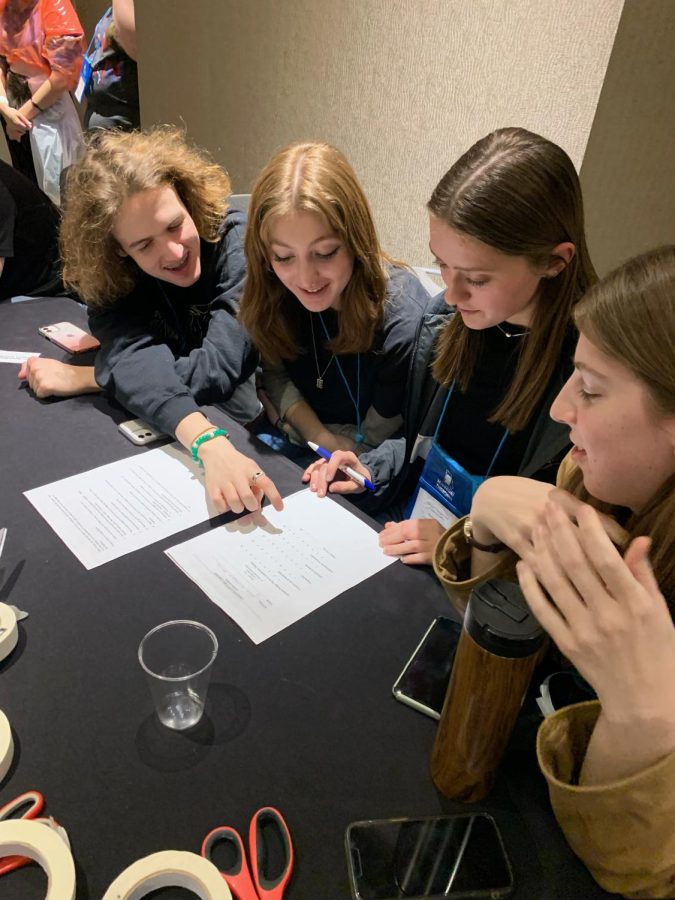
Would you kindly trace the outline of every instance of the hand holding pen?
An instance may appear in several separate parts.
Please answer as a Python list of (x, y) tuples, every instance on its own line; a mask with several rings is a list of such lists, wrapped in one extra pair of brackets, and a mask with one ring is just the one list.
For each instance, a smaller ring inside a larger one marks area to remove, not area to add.
[[(360, 492), (364, 490), (376, 491), (375, 486), (372, 482), (369, 470), (359, 462), (357, 455), (351, 451), (336, 451), (332, 454), (328, 451), (309, 441), (308, 446), (322, 458), (308, 467), (303, 474), (303, 482), (308, 483), (309, 487), (321, 497), (325, 496), (328, 492), (345, 494)], [(338, 471), (347, 477), (343, 479), (337, 479)]]

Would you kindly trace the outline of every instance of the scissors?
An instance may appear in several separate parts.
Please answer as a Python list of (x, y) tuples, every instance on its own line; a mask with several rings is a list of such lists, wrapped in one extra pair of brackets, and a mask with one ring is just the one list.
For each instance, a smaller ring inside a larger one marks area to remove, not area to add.
[[(234, 853), (234, 861), (224, 870), (218, 866), (221, 875), (237, 900), (281, 900), (293, 869), (294, 855), (290, 833), (282, 814), (272, 807), (263, 807), (253, 815), (249, 828), (249, 851), (252, 873), (248, 866), (244, 844), (238, 832), (230, 826), (221, 826), (214, 829), (205, 837), (201, 847), (201, 855), (213, 863), (213, 853), (216, 843), (225, 842)], [(280, 847), (281, 855), (272, 862), (272, 851), (276, 857)]]
[[(44, 798), (42, 794), (36, 791), (30, 791), (20, 795), (0, 808), (0, 821), (12, 818), (29, 819), (27, 820), (38, 819), (44, 807)], [(28, 857), (13, 855), (0, 858), (0, 876), (21, 867), (33, 861)], [(13, 815), (24, 806), (26, 806), (19, 815)], [(50, 820), (46, 819), (42, 820), (49, 824)]]

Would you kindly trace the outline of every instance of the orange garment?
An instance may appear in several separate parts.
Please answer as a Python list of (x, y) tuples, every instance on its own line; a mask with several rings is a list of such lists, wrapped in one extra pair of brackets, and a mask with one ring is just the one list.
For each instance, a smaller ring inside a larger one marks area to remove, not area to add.
[(82, 26), (70, 0), (0, 0), (0, 56), (4, 57), (9, 67), (14, 68), (13, 64), (19, 62), (48, 77), (54, 72), (63, 76), (68, 90), (74, 89), (78, 82), (84, 50), (84, 35)]

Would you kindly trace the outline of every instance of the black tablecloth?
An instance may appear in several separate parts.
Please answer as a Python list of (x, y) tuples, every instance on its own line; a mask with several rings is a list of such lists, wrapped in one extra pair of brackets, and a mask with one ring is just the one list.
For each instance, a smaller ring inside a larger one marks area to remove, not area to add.
[[(12, 724), (16, 747), (15, 762), (0, 789), (0, 804), (31, 788), (44, 792), (48, 810), (68, 831), (78, 872), (77, 898), (100, 898), (111, 881), (135, 859), (166, 848), (198, 851), (203, 836), (217, 824), (231, 824), (246, 834), (251, 814), (263, 804), (281, 808), (290, 827), (296, 850), (295, 872), (286, 896), (295, 900), (339, 900), (350, 897), (344, 849), (345, 826), (358, 819), (429, 815), (466, 809), (439, 796), (427, 771), (436, 723), (393, 700), (390, 686), (432, 618), (451, 610), (431, 571), (395, 564), (257, 646), (179, 570), (162, 551), (214, 526), (208, 522), (87, 572), (24, 497), (23, 491), (146, 450), (132, 446), (116, 429), (130, 415), (99, 395), (40, 402), (17, 379), (17, 366), (0, 365), (1, 525), (9, 528), (0, 568), (0, 598), (29, 611), (30, 617), (21, 623), (19, 647), (0, 666), (0, 705)], [(589, 898), (605, 896), (569, 850), (550, 811), (545, 786), (534, 761), (534, 716), (524, 715), (495, 788), (482, 807), (496, 816), (517, 875), (516, 898)], [(173, 618), (199, 619), (214, 630), (221, 646), (214, 668), (205, 718), (193, 734), (172, 733), (158, 724), (137, 657), (138, 642), (152, 626)], [(84, 311), (70, 300), (52, 299), (0, 305), (0, 349), (37, 351), (63, 360), (68, 357), (37, 334), (38, 326), (66, 319), (84, 324)], [(257, 458), (285, 495), (300, 488), (300, 469), (254, 440), (244, 429), (228, 423), (236, 446)], [(33, 864), (0, 879), (2, 900), (28, 900), (43, 896), (47, 878)], [(183, 889), (164, 889), (156, 897), (193, 897)]]

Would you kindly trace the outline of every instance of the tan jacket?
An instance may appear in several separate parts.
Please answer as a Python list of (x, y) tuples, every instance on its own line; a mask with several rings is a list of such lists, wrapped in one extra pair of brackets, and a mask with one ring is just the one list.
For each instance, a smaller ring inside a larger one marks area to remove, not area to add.
[[(537, 745), (539, 765), (547, 781), (553, 810), (569, 844), (604, 889), (632, 898), (675, 898), (675, 752), (642, 772), (623, 780), (603, 785), (579, 786), (576, 782), (600, 708), (598, 701), (568, 707), (545, 719), (538, 732)], [(463, 536), (463, 520), (459, 520), (443, 535), (434, 552), (434, 569), (455, 608), (463, 614), (470, 593), (478, 583), (495, 578), (516, 580), (515, 567), (516, 555), (511, 552), (496, 555), (492, 566), (478, 577), (470, 577), (471, 551)], [(566, 457), (559, 468), (557, 482), (561, 483), (572, 465)]]
[(632, 898), (675, 898), (675, 752), (637, 774), (613, 783), (581, 787), (576, 782), (601, 707), (596, 700), (564, 708), (544, 720), (537, 735), (537, 750), (539, 765), (548, 783), (551, 802), (556, 817), (572, 849), (584, 862), (597, 882), (605, 889)]
[[(494, 562), (478, 576), (471, 577), (471, 550), (464, 537), (463, 528), (466, 516), (450, 527), (440, 539), (434, 551), (433, 566), (436, 574), (443, 585), (450, 600), (457, 611), (463, 615), (470, 593), (477, 584), (496, 578), (500, 578), (511, 581), (517, 581), (515, 567), (518, 557), (511, 551), (494, 555)], [(558, 488), (565, 483), (569, 475), (576, 467), (568, 454), (562, 461), (558, 469), (556, 480)], [(488, 560), (487, 553), (482, 555)]]

